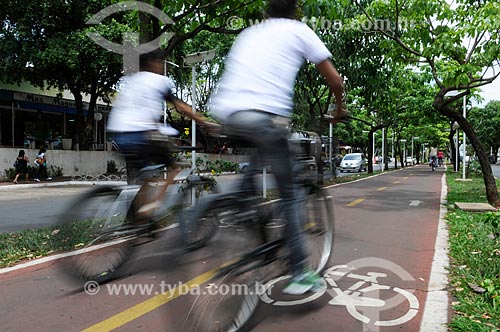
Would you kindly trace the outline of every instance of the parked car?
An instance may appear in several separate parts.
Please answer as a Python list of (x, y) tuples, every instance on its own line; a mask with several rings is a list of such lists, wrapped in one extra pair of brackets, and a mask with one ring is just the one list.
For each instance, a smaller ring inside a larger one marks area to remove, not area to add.
[(303, 164), (305, 170), (313, 170), (317, 169), (316, 157), (303, 157), (297, 159), (299, 163)]
[(357, 172), (366, 171), (367, 167), (367, 158), (361, 153), (353, 153), (349, 154), (346, 154), (343, 158), (340, 164), (340, 172), (359, 171)]
[(416, 164), (415, 163), (415, 159), (413, 157), (409, 156), (407, 156), (406, 159), (406, 164), (407, 166), (412, 165)]

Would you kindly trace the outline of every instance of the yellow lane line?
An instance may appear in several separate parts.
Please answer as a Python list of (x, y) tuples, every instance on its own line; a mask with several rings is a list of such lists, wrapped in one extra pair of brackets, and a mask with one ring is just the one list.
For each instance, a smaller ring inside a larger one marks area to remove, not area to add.
[(357, 199), (345, 205), (351, 207), (359, 204), (365, 200), (365, 198), (359, 198), (361, 199)]
[(220, 267), (206, 272), (186, 282), (185, 284), (177, 286), (167, 292), (155, 296), (117, 314), (86, 329), (81, 332), (106, 332), (111, 331), (132, 321), (140, 317), (173, 300), (182, 295), (181, 291), (186, 292), (186, 286), (191, 289), (207, 282), (212, 278)]
[(378, 191), (382, 191), (388, 188), (386, 187), (381, 187), (376, 190)]
[(408, 179), (410, 177), (405, 177), (402, 179)]
[(395, 184), (400, 183), (400, 181), (398, 180), (393, 182)]

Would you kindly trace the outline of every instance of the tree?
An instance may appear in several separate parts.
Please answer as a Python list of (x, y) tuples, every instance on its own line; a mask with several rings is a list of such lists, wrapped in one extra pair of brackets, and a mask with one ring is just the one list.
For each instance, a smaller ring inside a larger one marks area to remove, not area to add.
[(494, 162), (496, 159), (497, 152), (500, 147), (500, 101), (490, 101), (484, 108), (474, 107), (467, 115), (470, 122), (476, 130), (478, 136), (484, 144), (490, 146), (493, 153)]
[[(475, 150), (482, 168), (487, 198), (492, 205), (500, 207), (500, 201), (494, 177), (483, 145), (470, 122), (463, 117), (460, 105), (461, 98), (470, 94), (472, 90), (491, 83), (500, 73), (493, 69), (500, 63), (500, 36), (497, 32), (500, 28), (500, 20), (496, 19), (500, 14), (500, 5), (497, 0), (474, 1), (465, 0), (455, 3), (453, 8), (446, 0), (434, 0), (426, 1), (414, 0), (402, 2), (395, 0), (386, 1), (378, 0), (365, 4), (355, 0), (364, 15), (359, 17), (360, 26), (367, 27), (384, 35), (396, 46), (390, 54), (394, 59), (408, 63), (425, 65), (432, 74), (436, 88), (433, 104), (434, 110), (457, 122), (465, 132)], [(456, 96), (446, 97), (450, 91), (460, 91)]]
[[(62, 90), (69, 89), (74, 96), (77, 113), (77, 126), (80, 130), (76, 135), (76, 141), (85, 144), (87, 138), (92, 136), (93, 117), (98, 97), (108, 101), (115, 85), (121, 75), (121, 60), (118, 55), (107, 52), (88, 38), (85, 31), (89, 28), (85, 25), (85, 20), (110, 2), (108, 1), (93, 1), (88, 3), (77, 1), (34, 1), (26, 2), (12, 0), (3, 6), (2, 24), (0, 47), (1, 53), (10, 55), (3, 59), (4, 65), (0, 70), (1, 81), (12, 83), (27, 81), (40, 88), (53, 87)], [(115, 22), (106, 29), (99, 29), (102, 34), (112, 40), (118, 38), (127, 28), (123, 25)], [(88, 94), (90, 98), (88, 110), (84, 110), (83, 94)]]
[[(75, 98), (77, 114), (77, 126), (80, 130), (75, 138), (82, 148), (86, 146), (92, 132), (94, 108), (99, 97), (108, 102), (119, 79), (124, 74), (121, 55), (110, 52), (93, 42), (88, 36), (87, 32), (96, 32), (108, 40), (121, 44), (125, 32), (140, 32), (140, 40), (150, 40), (168, 32), (174, 33), (173, 37), (164, 43), (166, 57), (178, 56), (177, 62), (181, 63), (182, 54), (173, 52), (181, 45), (203, 31), (234, 34), (241, 31), (241, 27), (234, 29), (226, 26), (228, 17), (234, 15), (246, 20), (250, 17), (262, 17), (263, 0), (235, 1), (221, 1), (199, 0), (188, 3), (180, 1), (175, 2), (163, 0), (143, 1), (160, 9), (172, 19), (172, 24), (163, 24), (155, 18), (137, 11), (121, 11), (110, 16), (97, 25), (90, 25), (86, 23), (94, 14), (116, 2), (112, 0), (82, 1), (35, 0), (28, 2), (17, 0), (6, 0), (2, 5), (0, 39), (0, 51), (10, 56), (3, 57), (0, 69), (0, 80), (10, 83), (18, 83), (25, 81), (42, 88), (53, 87), (63, 90), (70, 90)], [(83, 98), (84, 93), (90, 96), (89, 108), (84, 110)]]
[[(333, 136), (352, 146), (365, 150), (367, 139), (361, 132), (373, 125), (380, 125), (371, 116), (376, 109), (375, 102), (376, 97), (384, 87), (384, 79), (389, 73), (390, 69), (385, 65), (383, 52), (379, 46), (380, 40), (386, 37), (373, 34), (367, 34), (360, 30), (350, 29), (349, 24), (343, 25), (337, 23), (348, 21), (361, 13), (359, 9), (349, 1), (329, 2), (310, 1), (303, 6), (304, 21), (315, 31), (332, 52), (332, 61), (345, 80), (347, 104), (354, 120), (347, 124), (334, 125)], [(327, 126), (324, 117), (328, 110), (329, 104), (333, 103), (331, 91), (313, 65), (308, 64), (299, 71), (295, 93), (295, 110), (293, 116), (293, 122), (295, 126), (309, 129), (325, 135)], [(371, 156), (372, 152), (370, 142), (368, 149)], [(368, 172), (372, 171), (371, 163)]]

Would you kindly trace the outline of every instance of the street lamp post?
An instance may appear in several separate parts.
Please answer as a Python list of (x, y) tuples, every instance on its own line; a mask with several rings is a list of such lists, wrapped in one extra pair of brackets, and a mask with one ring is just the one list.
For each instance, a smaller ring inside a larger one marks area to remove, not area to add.
[[(333, 173), (334, 166), (333, 168), (333, 163), (332, 156), (333, 158), (332, 152), (333, 144), (333, 125), (331, 121), (329, 123), (329, 148), (328, 146), (329, 152), (329, 159), (331, 178), (330, 176), (331, 180), (334, 176), (334, 171)], [(334, 104), (330, 104), (328, 108), (328, 114), (330, 114), (330, 116), (335, 109), (335, 105)]]
[(455, 121), (452, 126), (455, 131), (456, 129), (455, 144), (455, 171), (458, 172), (459, 166), (459, 132), (458, 127), (459, 129), (459, 124)]
[(382, 128), (382, 163), (385, 164), (385, 128)]
[(406, 139), (402, 139), (400, 140), (403, 144), (403, 160), (401, 162), (402, 167), (406, 161), (406, 147), (405, 142), (406, 144)]
[[(196, 111), (196, 98), (197, 100), (196, 91), (196, 64), (211, 60), (215, 57), (215, 50), (211, 50), (207, 51), (194, 53), (187, 55), (184, 59), (184, 64), (188, 66), (191, 65), (192, 69), (192, 110), (194, 114)], [(192, 118), (192, 128), (191, 132), (192, 138), (191, 142), (193, 147), (192, 154), (192, 164), (191, 166), (193, 170), (196, 168), (196, 151), (193, 149), (196, 145), (196, 121)], [(192, 190), (191, 196), (193, 204), (195, 201), (195, 192), (196, 191)]]
[(414, 152), (414, 140), (418, 140), (420, 138), (418, 137), (412, 137), (412, 161), (414, 157), (415, 159)]
[[(187, 55), (184, 59), (184, 64), (192, 67), (192, 108), (193, 112), (196, 112), (196, 98), (197, 100), (196, 91), (196, 64), (213, 59), (215, 56), (215, 50), (211, 50), (207, 51), (199, 52)], [(196, 122), (193, 118), (192, 123), (192, 147), (194, 148), (196, 145)], [(195, 169), (196, 165), (196, 153), (194, 149), (192, 151), (192, 169)]]

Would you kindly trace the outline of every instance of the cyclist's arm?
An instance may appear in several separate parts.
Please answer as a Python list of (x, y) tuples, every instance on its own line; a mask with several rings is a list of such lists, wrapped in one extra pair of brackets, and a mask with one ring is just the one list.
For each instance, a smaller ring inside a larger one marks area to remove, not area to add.
[(335, 117), (341, 117), (347, 115), (347, 111), (345, 110), (344, 99), (344, 91), (343, 80), (342, 78), (329, 59), (326, 59), (316, 65), (321, 74), (325, 77), (329, 85), (332, 90), (335, 97), (336, 106)]
[(183, 101), (178, 98), (174, 96), (170, 95), (167, 100), (173, 103), (177, 111), (189, 117), (202, 124), (206, 122), (206, 121), (202, 116), (195, 112), (193, 112), (192, 107)]

